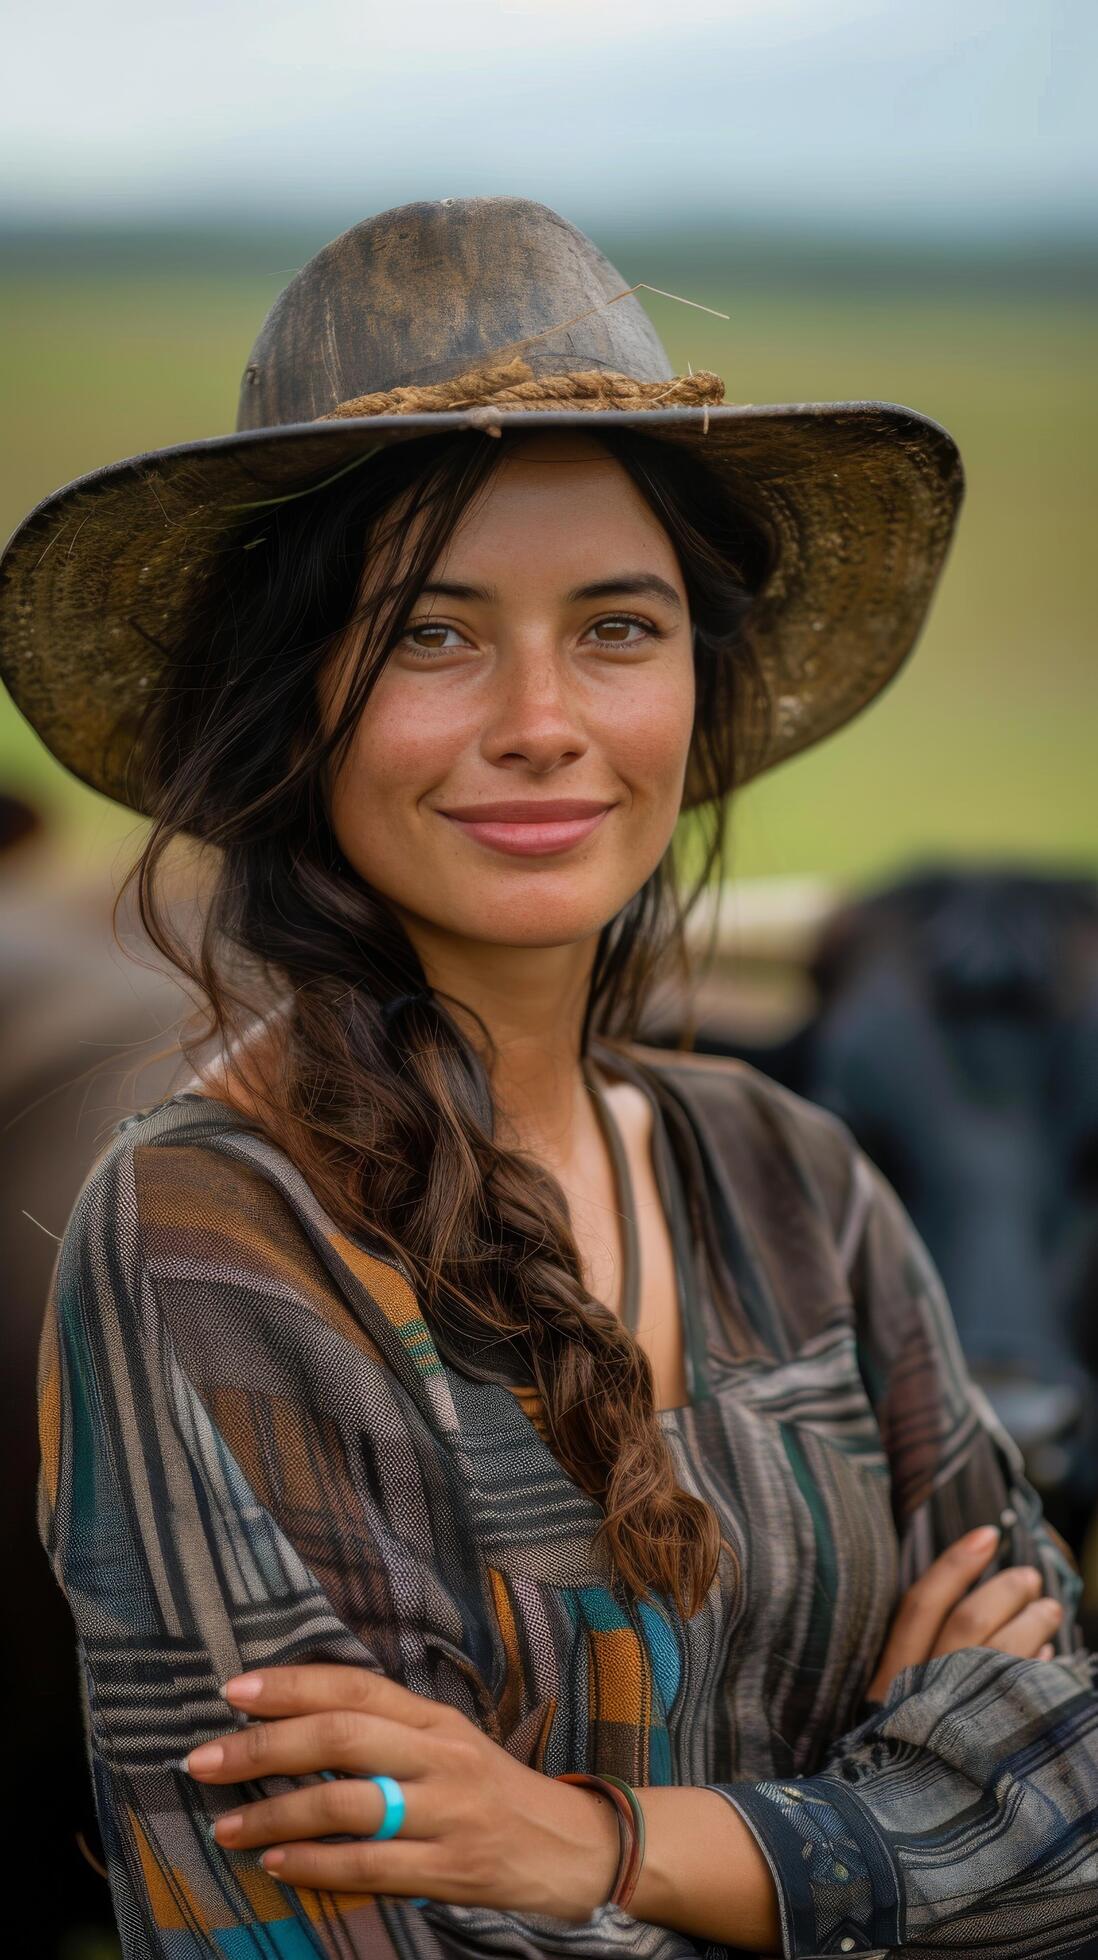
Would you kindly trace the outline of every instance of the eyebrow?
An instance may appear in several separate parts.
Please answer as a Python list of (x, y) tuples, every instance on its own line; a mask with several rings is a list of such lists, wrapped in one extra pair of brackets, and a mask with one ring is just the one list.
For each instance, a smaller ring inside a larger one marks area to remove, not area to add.
[[(658, 597), (678, 611), (682, 611), (682, 601), (676, 590), (669, 582), (654, 574), (637, 572), (621, 574), (575, 587), (564, 595), (568, 603), (625, 595)], [(482, 587), (451, 581), (432, 581), (420, 587), (420, 595), (429, 594), (463, 600), (477, 600), (494, 604), (499, 598), (498, 590), (491, 586)]]

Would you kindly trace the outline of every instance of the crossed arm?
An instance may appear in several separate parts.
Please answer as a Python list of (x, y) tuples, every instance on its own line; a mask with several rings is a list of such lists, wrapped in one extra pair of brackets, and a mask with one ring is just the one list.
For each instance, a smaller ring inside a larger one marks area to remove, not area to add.
[[(549, 1912), (582, 1924), (608, 1896), (617, 1864), (618, 1834), (613, 1810), (597, 1793), (558, 1783), (519, 1764), (460, 1714), (367, 1669), (307, 1664), (240, 1675), (222, 1689), (231, 1708), (250, 1717), (250, 1724), (189, 1753), (186, 1772), (213, 1790), (254, 1780), (336, 1771), (336, 1777), (218, 1813), (211, 1835), (227, 1852), (251, 1852), (286, 1884), (336, 1892), (423, 1893), (434, 1899), (513, 1911)], [(781, 1937), (777, 1892), (765, 1856), (745, 1820), (714, 1791), (655, 1786), (639, 1792), (646, 1819), (646, 1858), (629, 1908), (633, 1918), (759, 1953), (777, 1953)], [(1034, 1658), (1063, 1614), (1032, 1568), (1010, 1568), (969, 1591), (994, 1551), (997, 1533), (978, 1529), (939, 1557), (902, 1601), (872, 1688), (884, 1695), (901, 1668), (976, 1643)], [(399, 1777), (405, 1788), (404, 1836), (371, 1844), (385, 1807), (379, 1789), (365, 1778), (384, 1773)]]

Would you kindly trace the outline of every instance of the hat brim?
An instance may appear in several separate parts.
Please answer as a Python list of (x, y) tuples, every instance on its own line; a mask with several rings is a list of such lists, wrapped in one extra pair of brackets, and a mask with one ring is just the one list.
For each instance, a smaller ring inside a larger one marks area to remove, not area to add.
[[(354, 418), (286, 425), (203, 439), (138, 455), (82, 476), (45, 498), (17, 527), (0, 558), (0, 672), (21, 712), (58, 759), (82, 781), (133, 809), (137, 720), (187, 614), (211, 553), (226, 549), (241, 509), (334, 474), (374, 447), (483, 424), (484, 409)], [(802, 751), (855, 716), (891, 681), (916, 642), (945, 559), (964, 489), (958, 448), (941, 424), (897, 404), (854, 402), (598, 411), (598, 425), (636, 427), (662, 439), (692, 446), (734, 490), (737, 503), (765, 526), (777, 546), (774, 570), (752, 606), (752, 640), (773, 700), (773, 723), (763, 749), (738, 761), (739, 783)], [(499, 409), (490, 418), (499, 429), (574, 426), (595, 434), (591, 411)], [(698, 800), (699, 785), (687, 777), (683, 808)]]

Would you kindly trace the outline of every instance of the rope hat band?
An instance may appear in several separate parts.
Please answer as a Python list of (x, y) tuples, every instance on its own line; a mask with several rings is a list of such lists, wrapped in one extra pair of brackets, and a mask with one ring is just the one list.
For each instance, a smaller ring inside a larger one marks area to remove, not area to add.
[[(752, 598), (746, 628), (770, 703), (766, 724), (728, 730), (729, 782), (740, 785), (819, 740), (863, 710), (896, 674), (918, 638), (949, 548), (963, 491), (960, 458), (947, 430), (914, 410), (883, 402), (730, 404), (719, 377), (706, 370), (677, 374), (636, 292), (584, 233), (535, 200), (489, 196), (397, 205), (357, 224), (320, 249), (274, 300), (243, 370), (235, 431), (135, 455), (67, 483), (27, 513), (0, 556), (0, 673), (19, 709), (55, 756), (79, 778), (138, 812), (156, 808), (154, 762), (143, 751), (143, 711), (185, 638), (196, 607), (240, 544), (242, 518), (324, 487), (393, 444), (419, 436), (569, 426), (643, 429), (662, 443), (694, 451), (748, 526), (767, 542), (769, 569)], [(684, 779), (683, 809), (715, 793), (690, 762)]]
[(718, 376), (706, 370), (655, 382), (605, 370), (536, 375), (528, 362), (517, 356), (509, 362), (483, 365), (440, 383), (404, 386), (347, 400), (316, 419), (323, 421), (378, 415), (428, 413), (492, 405), (500, 408), (541, 409), (558, 405), (571, 409), (597, 411), (612, 407), (642, 410), (678, 405), (697, 406), (720, 402), (724, 399), (724, 384)]

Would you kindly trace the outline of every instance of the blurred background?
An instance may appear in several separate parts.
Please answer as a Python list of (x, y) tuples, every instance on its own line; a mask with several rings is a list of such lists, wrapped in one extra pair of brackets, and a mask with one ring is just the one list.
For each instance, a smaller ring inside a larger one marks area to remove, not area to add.
[[(1098, 508), (1095, 292), (1098, 281), (1098, 161), (1092, 131), (1098, 10), (1079, 0), (644, 0), (415, 0), (390, 10), (335, 0), (162, 4), (61, 2), (11, 15), (0, 155), (0, 534), (6, 537), (38, 499), (82, 473), (134, 453), (232, 429), (241, 372), (266, 311), (293, 275), (327, 240), (368, 214), (408, 199), (507, 193), (543, 200), (591, 234), (630, 283), (681, 296), (641, 295), (677, 367), (715, 368), (734, 402), (877, 399), (910, 405), (948, 426), (966, 459), (969, 492), (949, 565), (917, 652), (868, 714), (744, 792), (731, 811), (730, 882), (718, 905), (719, 956), (701, 997), (700, 1045), (741, 1053), (842, 1114), (899, 1188), (942, 1267), (973, 1368), (1018, 1440), (1052, 1517), (1087, 1566), (1098, 1475), (1093, 1428), (1098, 1232), (1098, 852), (1092, 535)], [(69, 1623), (33, 1530), (33, 1358), (48, 1271), (81, 1177), (115, 1122), (187, 1078), (162, 1058), (181, 1008), (170, 977), (143, 968), (111, 942), (109, 904), (143, 826), (65, 774), (0, 690), (0, 1152), (10, 1365), (20, 1389), (8, 1442), (8, 1566), (31, 1603), (5, 1633), (10, 1725), (38, 1813), (57, 1818), (36, 1955), (98, 1960), (117, 1952), (81, 1759)], [(668, 996), (653, 1009), (651, 1039), (674, 1039), (683, 1004)], [(28, 1833), (19, 1862), (42, 1860), (41, 1838)], [(121, 940), (141, 953), (135, 921), (122, 918)]]

